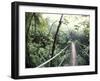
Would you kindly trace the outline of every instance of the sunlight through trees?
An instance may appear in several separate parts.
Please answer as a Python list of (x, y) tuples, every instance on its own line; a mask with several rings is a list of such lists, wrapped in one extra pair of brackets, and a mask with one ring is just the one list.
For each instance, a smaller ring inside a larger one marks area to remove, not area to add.
[(89, 65), (89, 40), (90, 24), (89, 15), (85, 15), (63, 14), (54, 14), (38, 13), (26, 12), (25, 15), (25, 35), (26, 41), (25, 39), (26, 55), (26, 60), (25, 64), (26, 68), (44, 67), (50, 67), (67, 66), (72, 66), (85, 65)]

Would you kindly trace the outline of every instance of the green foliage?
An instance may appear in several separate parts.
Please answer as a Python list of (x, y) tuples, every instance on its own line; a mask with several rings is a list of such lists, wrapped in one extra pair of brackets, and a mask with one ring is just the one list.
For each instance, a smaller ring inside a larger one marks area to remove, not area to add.
[[(25, 15), (25, 28), (26, 46), (26, 68), (31, 68), (36, 67), (45, 62), (51, 58), (52, 48), (56, 31), (58, 26), (59, 20), (61, 15), (54, 15), (38, 13), (26, 12)], [(54, 56), (67, 46), (68, 46), (68, 48), (62, 52), (59, 56), (52, 60), (54, 67), (63, 66), (71, 66), (71, 43), (72, 41), (76, 43), (76, 47), (77, 57), (78, 65), (89, 65), (89, 34), (90, 30), (89, 21), (89, 16), (67, 15), (63, 15), (63, 20), (61, 22), (62, 24), (59, 31), (58, 32), (56, 41), (55, 45)], [(50, 64), (50, 62), (49, 62), (42, 67), (51, 67)]]

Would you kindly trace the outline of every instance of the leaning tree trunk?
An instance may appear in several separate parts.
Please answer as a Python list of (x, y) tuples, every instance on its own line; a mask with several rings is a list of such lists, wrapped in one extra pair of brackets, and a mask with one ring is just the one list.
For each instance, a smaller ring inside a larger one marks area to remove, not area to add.
[(34, 26), (35, 30), (34, 29), (35, 33), (36, 35), (36, 25), (37, 27), (36, 23), (37, 25), (36, 18), (36, 13), (32, 13), (34, 14), (34, 22), (35, 26), (34, 24), (35, 28)]
[[(58, 25), (57, 30), (55, 34), (54, 40), (52, 48), (51, 59), (54, 55), (55, 47), (57, 36), (59, 31), (60, 25), (61, 27), (62, 19), (63, 15), (62, 14)], [(50, 62), (50, 63), (51, 68), (52, 67), (54, 66), (53, 61)]]
[(77, 65), (77, 56), (76, 49), (75, 42), (71, 42), (71, 52), (72, 50), (71, 57), (71, 63), (73, 66)]

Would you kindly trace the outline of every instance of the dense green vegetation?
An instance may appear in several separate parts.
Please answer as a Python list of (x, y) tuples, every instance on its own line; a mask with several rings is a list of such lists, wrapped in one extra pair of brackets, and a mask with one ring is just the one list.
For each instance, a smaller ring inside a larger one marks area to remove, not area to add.
[(26, 47), (26, 68), (41, 67), (50, 67), (67, 66), (84, 65), (89, 65), (89, 27), (89, 16), (87, 15), (77, 15), (53, 14), (34, 13), (31, 12), (26, 12), (25, 15), (25, 25), (26, 31), (25, 29)]

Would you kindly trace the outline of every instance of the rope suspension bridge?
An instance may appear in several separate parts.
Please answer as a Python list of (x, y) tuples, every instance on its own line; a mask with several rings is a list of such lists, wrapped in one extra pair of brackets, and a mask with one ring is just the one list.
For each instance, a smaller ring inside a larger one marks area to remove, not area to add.
[[(43, 67), (45, 65), (57, 57), (63, 53), (61, 52), (63, 52), (70, 46), (68, 45), (58, 53), (54, 55), (54, 56), (43, 63), (36, 67), (37, 68)], [(67, 56), (68, 55), (64, 55), (63, 58), (58, 66), (62, 66), (61, 65), (64, 61)], [(75, 55), (74, 56), (72, 59), (76, 60)], [(88, 56), (88, 54), (83, 50), (86, 55)], [(76, 62), (72, 63), (72, 65), (77, 65), (74, 63)], [(83, 44), (78, 43), (79, 44), (80, 44), (81, 47), (82, 45)], [(73, 48), (73, 43), (72, 45), (72, 50)], [(74, 51), (75, 53), (75, 49), (74, 47)]]
[(54, 59), (61, 54), (64, 50), (68, 48), (68, 46), (65, 47), (65, 48), (61, 50), (61, 51), (51, 58), (45, 62), (36, 67), (37, 68), (39, 68), (43, 66), (49, 62)]

